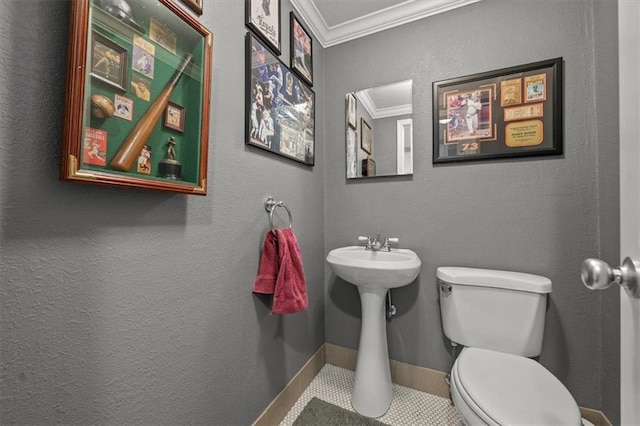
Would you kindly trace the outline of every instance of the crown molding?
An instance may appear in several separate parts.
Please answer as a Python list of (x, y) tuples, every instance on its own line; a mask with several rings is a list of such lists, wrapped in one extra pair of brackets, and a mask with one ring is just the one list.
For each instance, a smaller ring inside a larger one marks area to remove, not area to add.
[(329, 27), (317, 8), (313, 0), (291, 0), (292, 6), (304, 21), (323, 48), (329, 47), (414, 21), (480, 1), (481, 0), (408, 0), (397, 5), (386, 8), (340, 24)]

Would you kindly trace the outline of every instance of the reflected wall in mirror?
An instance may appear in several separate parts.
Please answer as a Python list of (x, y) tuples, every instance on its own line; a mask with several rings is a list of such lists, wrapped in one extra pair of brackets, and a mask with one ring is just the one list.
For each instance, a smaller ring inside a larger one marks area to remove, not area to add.
[(345, 105), (346, 129), (346, 175), (348, 179), (384, 176), (409, 175), (413, 173), (412, 79), (377, 87), (347, 93)]

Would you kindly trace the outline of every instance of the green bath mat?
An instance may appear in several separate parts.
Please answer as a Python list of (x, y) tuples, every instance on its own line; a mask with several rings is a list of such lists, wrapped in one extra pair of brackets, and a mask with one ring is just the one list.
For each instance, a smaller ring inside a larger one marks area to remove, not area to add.
[(298, 417), (292, 425), (297, 426), (317, 425), (319, 426), (332, 425), (367, 426), (388, 426), (383, 423), (347, 410), (314, 397), (307, 404)]

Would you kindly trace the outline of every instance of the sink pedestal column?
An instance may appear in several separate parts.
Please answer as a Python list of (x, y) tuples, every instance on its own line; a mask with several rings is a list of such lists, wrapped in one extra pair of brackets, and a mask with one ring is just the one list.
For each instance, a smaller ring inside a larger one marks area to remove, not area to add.
[(361, 415), (374, 418), (384, 415), (390, 407), (393, 394), (388, 352), (384, 306), (387, 288), (370, 288), (358, 286), (362, 308), (361, 331), (358, 351), (354, 385), (352, 396), (352, 407)]

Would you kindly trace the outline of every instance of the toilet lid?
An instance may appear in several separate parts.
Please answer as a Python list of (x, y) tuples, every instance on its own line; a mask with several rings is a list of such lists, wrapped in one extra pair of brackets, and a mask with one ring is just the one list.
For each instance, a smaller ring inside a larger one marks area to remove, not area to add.
[(581, 425), (581, 419), (578, 406), (571, 394), (557, 378), (536, 361), (520, 356), (476, 348), (465, 348), (456, 361), (453, 372), (456, 385), (462, 388), (460, 394), (470, 408), (474, 410), (482, 418), (488, 417), (497, 423), (503, 425), (533, 424), (544, 425), (562, 424), (567, 425)]

